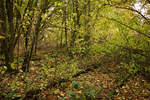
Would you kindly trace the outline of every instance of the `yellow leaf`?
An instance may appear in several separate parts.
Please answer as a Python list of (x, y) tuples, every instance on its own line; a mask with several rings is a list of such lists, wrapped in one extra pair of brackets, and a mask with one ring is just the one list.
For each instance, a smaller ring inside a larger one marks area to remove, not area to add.
[(83, 94), (82, 93), (81, 89), (80, 91), (78, 91), (79, 94)]
[(0, 19), (0, 23), (3, 23), (2, 19), (1, 21)]
[(4, 66), (4, 69), (7, 70), (7, 66)]
[(0, 36), (0, 39), (5, 39), (5, 37), (4, 36)]
[(14, 69), (15, 69), (15, 64), (13, 63), (11, 63), (11, 68)]

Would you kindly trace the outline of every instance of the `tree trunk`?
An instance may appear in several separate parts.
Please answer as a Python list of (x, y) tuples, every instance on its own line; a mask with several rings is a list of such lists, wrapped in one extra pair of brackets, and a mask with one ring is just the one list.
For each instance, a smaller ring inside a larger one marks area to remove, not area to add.
[[(7, 52), (7, 39), (6, 30), (7, 32), (6, 25), (6, 13), (4, 3), (5, 3), (4, 0), (0, 0), (0, 19), (2, 22), (0, 24), (0, 36), (6, 36), (4, 37), (6, 38), (1, 40), (1, 45), (0, 43), (1, 47), (0, 50), (1, 48), (1, 54), (5, 54), (7, 54), (4, 52)], [(5, 57), (6, 59), (6, 56), (4, 55)]]
[[(90, 27), (90, 23), (89, 25), (90, 19), (90, 0), (86, 1), (88, 0), (85, 1), (88, 3), (84, 6), (86, 6), (85, 9), (86, 7), (84, 14), (85, 12), (85, 33), (86, 33), (84, 37), (85, 43), (86, 41), (86, 44), (87, 48), (90, 44), (90, 30), (91, 32)], [(87, 16), (87, 17), (86, 18), (86, 16)]]
[(64, 20), (65, 32), (65, 44), (67, 48), (68, 51), (68, 36), (67, 23), (67, 5), (65, 1), (65, 3), (64, 16)]
[(76, 5), (75, 4), (76, 0), (72, 0), (73, 12), (73, 28), (71, 34), (71, 42), (70, 46), (73, 47), (74, 45), (74, 44), (76, 37), (76, 15), (74, 14), (78, 14), (76, 12)]
[[(35, 35), (34, 33), (33, 38), (31, 44), (31, 48), (30, 46), (29, 50), (27, 50), (24, 61), (22, 68), (22, 69), (24, 72), (29, 71), (30, 63), (31, 57), (32, 59), (33, 52), (34, 50), (36, 55), (37, 49), (38, 41), (40, 29), (42, 18), (42, 14), (45, 13), (46, 7), (45, 9), (45, 5), (43, 9), (42, 7), (42, 10), (38, 16), (37, 23), (35, 25), (35, 31), (34, 29)], [(47, 0), (44, 1), (46, 2)]]
[[(62, 49), (63, 45), (63, 35), (64, 29), (62, 28), (62, 30), (60, 34), (60, 46)], [(64, 17), (62, 20), (62, 27), (64, 25)]]
[(8, 19), (8, 32), (10, 36), (8, 43), (7, 41), (8, 49), (7, 47), (7, 52), (5, 52), (5, 56), (6, 66), (8, 67), (8, 71), (12, 71), (11, 63), (13, 62), (13, 58), (14, 58), (13, 54), (14, 48), (14, 44), (15, 34), (14, 27), (13, 16), (14, 18), (13, 13), (13, 1), (11, 0), (6, 0), (6, 7)]

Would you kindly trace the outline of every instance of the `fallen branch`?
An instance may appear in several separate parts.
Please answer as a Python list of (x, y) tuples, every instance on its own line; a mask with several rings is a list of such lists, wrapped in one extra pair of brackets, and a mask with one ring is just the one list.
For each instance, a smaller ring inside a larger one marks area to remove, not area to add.
[[(72, 80), (66, 79), (61, 79), (59, 80), (54, 81), (46, 86), (44, 90), (38, 89), (32, 90), (27, 92), (25, 98), (22, 100), (26, 100), (34, 97), (32, 96), (40, 93), (41, 93), (41, 92), (54, 87), (58, 84), (58, 85), (64, 82), (68, 82)], [(81, 74), (88, 73), (90, 71), (92, 71), (100, 67), (102, 65), (99, 63), (97, 64), (93, 64), (86, 67), (89, 67), (85, 70), (81, 71), (71, 77), (74, 78), (80, 76)]]

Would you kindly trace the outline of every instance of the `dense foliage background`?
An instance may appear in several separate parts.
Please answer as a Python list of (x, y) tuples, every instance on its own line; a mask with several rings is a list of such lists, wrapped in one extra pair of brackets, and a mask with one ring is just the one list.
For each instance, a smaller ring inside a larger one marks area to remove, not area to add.
[(150, 0), (0, 0), (0, 98), (8, 100), (12, 99), (17, 100), (23, 100), (36, 99), (41, 100), (49, 99), (53, 100), (57, 99), (68, 100), (86, 100), (113, 99), (117, 100), (130, 99), (150, 99), (150, 86), (149, 82), (150, 78), (150, 18)]

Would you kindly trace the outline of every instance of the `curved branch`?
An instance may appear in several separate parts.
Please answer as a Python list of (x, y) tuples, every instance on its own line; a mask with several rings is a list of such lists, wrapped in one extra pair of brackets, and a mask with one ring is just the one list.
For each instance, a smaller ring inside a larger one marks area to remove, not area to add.
[(99, 15), (102, 17), (106, 18), (106, 19), (114, 21), (120, 24), (121, 25), (122, 25), (134, 31), (147, 37), (150, 38), (150, 36), (141, 31), (130, 26), (117, 20), (113, 18), (105, 17), (107, 16)]
[(149, 19), (145, 16), (139, 11), (132, 8), (122, 7), (109, 4), (105, 4), (116, 8), (128, 10), (135, 12), (141, 16), (141, 17), (145, 19), (148, 24), (150, 24), (150, 23)]

